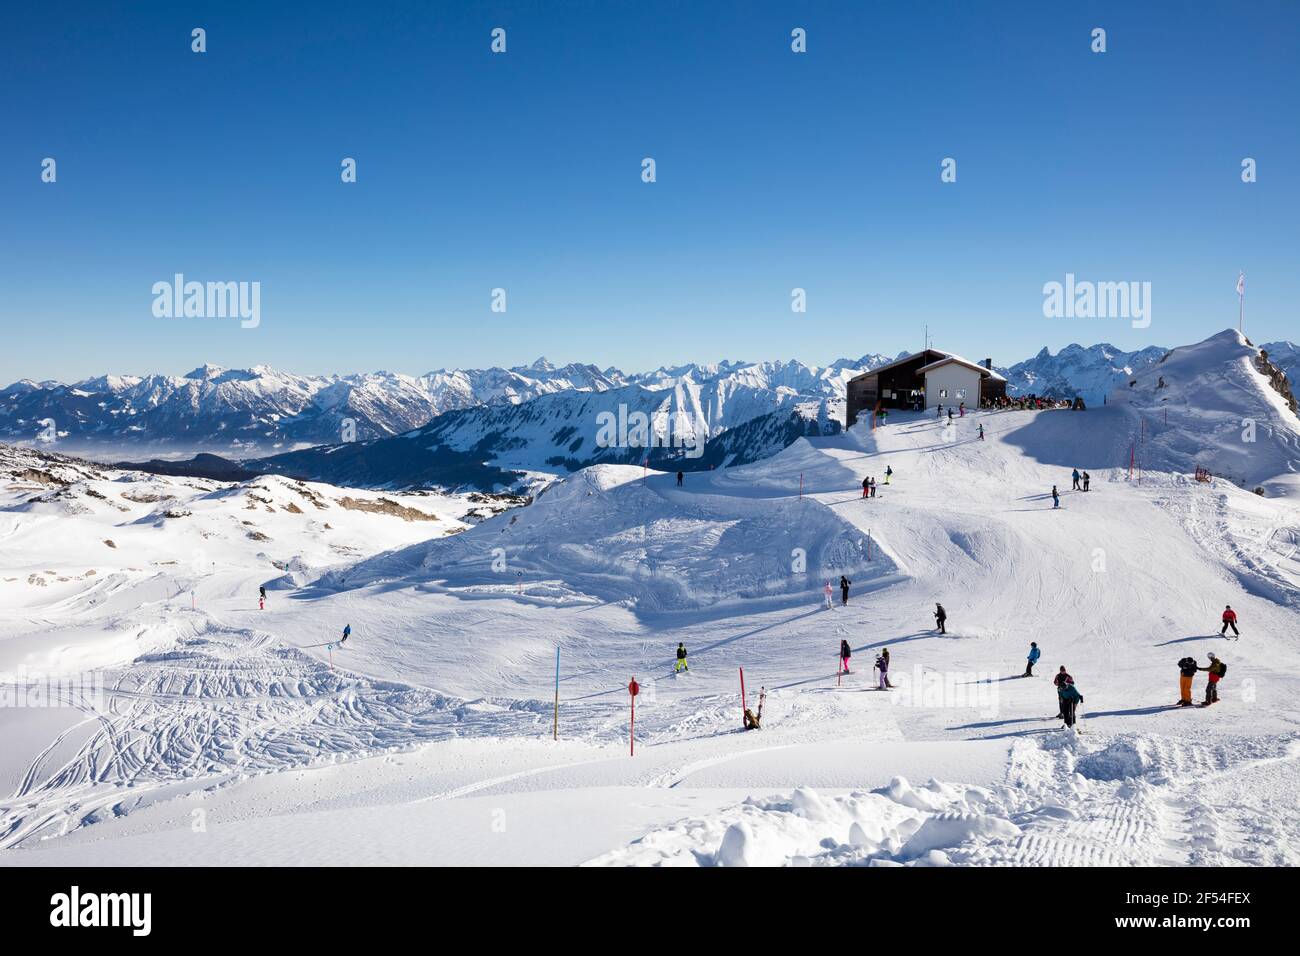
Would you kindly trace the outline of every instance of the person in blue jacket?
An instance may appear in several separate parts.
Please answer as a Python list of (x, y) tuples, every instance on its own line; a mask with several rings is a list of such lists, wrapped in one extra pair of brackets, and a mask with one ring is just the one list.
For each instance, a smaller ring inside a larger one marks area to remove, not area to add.
[(1031, 646), (1027, 658), (1027, 667), (1025, 673), (1021, 676), (1028, 677), (1033, 676), (1032, 668), (1038, 660), (1040, 656), (1040, 651), (1036, 642), (1031, 642)]
[(351, 633), (351, 629), (350, 624), (344, 626), (342, 637), (339, 643), (342, 644), (349, 638)]

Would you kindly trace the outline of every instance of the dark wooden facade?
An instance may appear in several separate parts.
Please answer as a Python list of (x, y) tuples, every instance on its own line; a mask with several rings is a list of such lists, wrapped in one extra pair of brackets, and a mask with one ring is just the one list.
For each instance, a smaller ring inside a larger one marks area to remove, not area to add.
[(947, 353), (929, 349), (903, 358), (854, 378), (847, 383), (846, 421), (851, 427), (863, 412), (870, 413), (875, 407), (902, 409), (911, 408), (918, 400), (924, 405), (925, 379), (918, 372), (923, 367), (946, 357)]

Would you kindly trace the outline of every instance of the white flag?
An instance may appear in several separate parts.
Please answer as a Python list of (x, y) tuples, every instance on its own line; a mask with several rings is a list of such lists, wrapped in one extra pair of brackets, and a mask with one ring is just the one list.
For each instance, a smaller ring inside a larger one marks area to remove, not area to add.
[(1239, 296), (1244, 296), (1245, 287), (1244, 272), (1241, 272), (1236, 286), (1236, 291)]

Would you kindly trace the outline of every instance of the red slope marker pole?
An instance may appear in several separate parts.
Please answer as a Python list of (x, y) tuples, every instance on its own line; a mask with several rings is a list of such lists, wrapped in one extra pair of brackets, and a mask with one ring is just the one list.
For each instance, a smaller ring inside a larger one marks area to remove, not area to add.
[(630, 756), (634, 756), (635, 702), (635, 698), (639, 692), (639, 687), (634, 676), (628, 686), (630, 697), (631, 716), (630, 721)]
[(745, 704), (745, 691), (744, 682), (743, 667), (739, 668), (742, 700), (742, 724), (743, 726), (744, 710), (746, 709)]

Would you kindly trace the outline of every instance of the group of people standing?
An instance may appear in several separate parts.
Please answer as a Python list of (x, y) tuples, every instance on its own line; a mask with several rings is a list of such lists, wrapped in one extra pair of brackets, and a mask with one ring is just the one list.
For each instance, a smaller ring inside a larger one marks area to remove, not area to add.
[[(878, 675), (878, 690), (885, 690), (891, 689), (895, 686), (889, 681), (888, 674), (890, 663), (890, 654), (888, 648), (883, 648), (875, 659), (874, 665)], [(842, 639), (840, 650), (841, 673), (847, 674), (852, 673), (850, 669), (850, 662), (852, 651), (847, 639)]]
[(1072, 489), (1078, 491), (1083, 491), (1085, 492), (1090, 490), (1090, 474), (1086, 471), (1080, 472), (1077, 468), (1072, 470)]

